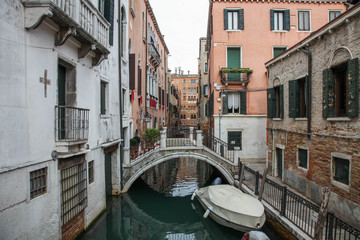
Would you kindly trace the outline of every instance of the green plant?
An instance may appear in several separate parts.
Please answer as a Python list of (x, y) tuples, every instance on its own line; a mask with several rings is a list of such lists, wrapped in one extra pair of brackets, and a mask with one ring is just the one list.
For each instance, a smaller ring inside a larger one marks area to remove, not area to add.
[(135, 138), (131, 138), (130, 141), (130, 145), (131, 147), (137, 145), (138, 143), (136, 139)]
[(236, 73), (238, 72), (243, 73), (247, 73), (252, 74), (253, 72), (254, 71), (248, 68), (222, 68), (221, 70), (220, 68), (220, 73)]
[(154, 143), (156, 142), (160, 134), (160, 133), (159, 129), (151, 128), (147, 129), (146, 129), (144, 133), (144, 139), (148, 140), (149, 142)]
[(138, 142), (136, 143), (140, 143), (140, 141), (141, 141), (139, 136), (134, 136), (133, 139), (134, 139)]

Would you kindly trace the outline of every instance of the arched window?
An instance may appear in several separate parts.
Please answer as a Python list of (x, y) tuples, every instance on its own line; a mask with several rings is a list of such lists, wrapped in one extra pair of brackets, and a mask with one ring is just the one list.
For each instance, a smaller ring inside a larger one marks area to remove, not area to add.
[(127, 24), (126, 19), (126, 13), (124, 7), (122, 7), (121, 10), (121, 23), (120, 27), (121, 35), (121, 41), (120, 46), (121, 56), (123, 57), (125, 56), (126, 44), (126, 28)]

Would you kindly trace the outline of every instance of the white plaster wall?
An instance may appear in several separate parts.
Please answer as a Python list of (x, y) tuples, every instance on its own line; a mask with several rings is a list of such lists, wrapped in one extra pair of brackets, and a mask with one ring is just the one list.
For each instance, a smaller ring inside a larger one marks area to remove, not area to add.
[[(227, 136), (229, 131), (242, 131), (242, 150), (240, 151), (240, 155), (241, 161), (252, 161), (265, 160), (266, 156), (266, 116), (260, 116), (246, 115), (242, 116), (234, 115), (223, 115), (220, 122), (221, 136), (221, 140), (227, 143), (228, 141)], [(219, 138), (219, 116), (214, 116), (214, 136)]]

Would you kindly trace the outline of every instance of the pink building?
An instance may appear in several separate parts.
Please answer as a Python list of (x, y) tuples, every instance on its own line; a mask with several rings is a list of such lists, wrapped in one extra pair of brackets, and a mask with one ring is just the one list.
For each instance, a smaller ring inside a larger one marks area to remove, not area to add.
[(317, 29), (346, 10), (346, 5), (341, 1), (309, 1), (305, 2), (291, 1), (216, 1), (210, 1), (208, 25), (207, 47), (209, 54), (208, 64), (210, 93), (209, 107), (210, 123), (213, 135), (228, 143), (230, 148), (241, 147), (241, 161), (263, 161), (266, 157), (266, 128), (267, 122), (266, 118), (267, 108), (266, 91), (267, 87), (267, 72), (264, 63), (283, 52), (288, 48), (311, 34), (311, 32)]
[(147, 128), (159, 128), (166, 125), (168, 113), (168, 102), (167, 63), (169, 51), (160, 30), (150, 4), (149, 0), (142, 0), (138, 1), (132, 0), (129, 3), (130, 12), (129, 21), (129, 59), (130, 81), (130, 96), (132, 116), (130, 126), (132, 126), (132, 135), (142, 136), (142, 132)]

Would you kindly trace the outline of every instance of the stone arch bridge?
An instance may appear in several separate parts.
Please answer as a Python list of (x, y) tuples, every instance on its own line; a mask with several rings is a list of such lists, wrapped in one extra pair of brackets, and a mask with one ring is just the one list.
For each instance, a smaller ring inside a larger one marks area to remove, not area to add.
[(138, 178), (147, 170), (156, 165), (171, 159), (182, 157), (194, 158), (201, 161), (204, 161), (216, 168), (225, 178), (233, 186), (235, 177), (238, 175), (239, 154), (240, 148), (235, 147), (233, 151), (229, 149), (227, 143), (224, 142), (214, 137), (203, 134), (201, 130), (194, 131), (193, 128), (178, 130), (173, 130), (167, 131), (166, 127), (160, 132), (160, 136), (149, 146), (145, 141), (129, 149), (130, 156), (124, 159), (130, 159), (130, 161), (123, 163), (123, 180), (124, 186), (121, 192), (127, 192), (134, 182)]

